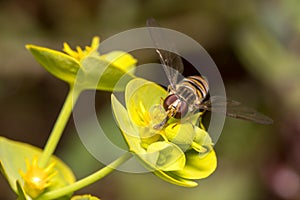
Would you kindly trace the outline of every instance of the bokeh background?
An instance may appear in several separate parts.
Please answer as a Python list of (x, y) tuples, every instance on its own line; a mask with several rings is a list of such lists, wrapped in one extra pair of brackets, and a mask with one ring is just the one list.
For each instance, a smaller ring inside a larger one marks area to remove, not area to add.
[[(154, 17), (165, 27), (177, 30), (188, 35), (198, 41), (209, 53), (217, 65), (224, 80), (228, 96), (255, 108), (271, 117), (274, 121), (274, 125), (266, 126), (233, 119), (227, 119), (222, 135), (215, 147), (218, 157), (218, 168), (212, 176), (199, 182), (199, 186), (195, 188), (183, 188), (169, 184), (150, 174), (129, 174), (121, 172), (115, 172), (104, 179), (78, 192), (78, 194), (90, 193), (103, 199), (118, 200), (201, 199), (240, 200), (300, 200), (300, 40), (300, 2), (296, 0), (228, 0), (224, 1), (174, 0), (126, 0), (122, 1), (112, 0), (0, 0), (0, 135), (16, 140), (26, 142), (39, 147), (43, 147), (63, 103), (68, 89), (67, 85), (46, 72), (23, 46), (29, 43), (60, 50), (64, 41), (69, 42), (71, 46), (79, 45), (84, 46), (90, 43), (92, 36), (98, 35), (103, 39), (128, 29), (144, 26), (147, 18)], [(81, 178), (102, 167), (83, 147), (76, 133), (74, 123), (71, 119), (55, 154), (60, 157), (73, 168), (77, 177)], [(2, 176), (0, 176), (0, 200), (16, 199)], [(109, 108), (110, 92), (97, 92), (97, 110)], [(146, 53), (136, 53), (140, 63), (158, 61)]]

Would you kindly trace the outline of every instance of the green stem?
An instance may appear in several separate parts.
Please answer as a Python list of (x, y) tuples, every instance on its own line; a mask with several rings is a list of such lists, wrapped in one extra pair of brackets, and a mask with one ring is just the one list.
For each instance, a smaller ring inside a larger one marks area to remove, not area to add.
[(42, 168), (46, 167), (47, 164), (50, 158), (54, 152), (60, 139), (63, 132), (71, 114), (76, 101), (78, 97), (81, 92), (80, 90), (75, 90), (73, 86), (71, 86), (69, 92), (67, 96), (64, 104), (51, 133), (46, 145), (41, 156), (39, 160), (39, 166)]
[(132, 153), (127, 152), (116, 160), (111, 163), (105, 167), (94, 173), (74, 183), (58, 189), (56, 190), (51, 191), (44, 194), (39, 197), (38, 200), (55, 199), (72, 193), (97, 181), (101, 179), (113, 171), (119, 166), (125, 162), (132, 157)]

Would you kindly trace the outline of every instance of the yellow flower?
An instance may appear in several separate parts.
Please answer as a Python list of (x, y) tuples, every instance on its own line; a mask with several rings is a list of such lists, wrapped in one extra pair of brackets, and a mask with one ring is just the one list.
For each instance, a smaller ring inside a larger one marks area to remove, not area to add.
[(72, 50), (70, 46), (65, 42), (63, 45), (64, 46), (63, 51), (68, 54), (72, 57), (79, 61), (80, 61), (84, 58), (90, 55), (94, 54), (98, 55), (97, 50), (99, 46), (100, 38), (98, 37), (94, 37), (92, 40), (91, 46), (86, 46), (84, 50), (82, 50), (82, 48), (78, 46), (76, 48), (77, 51)]
[(51, 184), (51, 180), (57, 173), (57, 172), (53, 170), (55, 163), (53, 162), (46, 167), (41, 169), (38, 165), (38, 157), (34, 157), (32, 162), (30, 165), (30, 163), (26, 158), (26, 162), (27, 170), (24, 174), (24, 172), (20, 171), (20, 173), (24, 181), (24, 189), (27, 194), (33, 198), (35, 198), (45, 191), (45, 189), (49, 187)]
[(141, 160), (143, 164), (155, 174), (166, 181), (182, 186), (189, 187), (193, 187), (198, 184), (193, 180), (205, 178), (210, 175), (216, 168), (217, 162), (215, 153), (212, 146), (212, 142), (210, 137), (206, 131), (197, 126), (192, 117), (190, 120), (186, 119), (181, 121), (172, 119), (168, 121), (166, 126), (159, 130), (152, 128), (165, 118), (166, 114), (161, 105), (161, 98), (165, 98), (167, 94), (165, 90), (156, 84), (139, 78), (136, 78), (128, 83), (125, 90), (125, 95), (126, 109), (112, 94), (112, 107), (116, 120), (131, 151)]
[[(134, 73), (137, 60), (127, 53), (120, 51), (116, 51), (108, 52), (107, 54), (99, 55), (98, 49), (100, 40), (99, 37), (94, 37), (90, 46), (88, 46), (83, 49), (77, 45), (76, 50), (72, 50), (70, 46), (66, 43), (64, 43), (63, 51), (66, 53), (34, 45), (26, 45), (26, 47), (33, 55), (38, 62), (49, 72), (56, 77), (70, 84), (71, 86), (75, 85), (82, 90), (87, 89), (93, 89), (110, 91), (117, 90), (124, 90), (126, 83), (134, 78)], [(122, 79), (125, 84), (116, 84)]]

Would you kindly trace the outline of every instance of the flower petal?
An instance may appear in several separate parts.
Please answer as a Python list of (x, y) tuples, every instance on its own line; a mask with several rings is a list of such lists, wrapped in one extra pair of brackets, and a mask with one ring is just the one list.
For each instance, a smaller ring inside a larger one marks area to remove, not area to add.
[(134, 123), (139, 126), (146, 126), (148, 125), (150, 120), (150, 116), (149, 111), (155, 106), (156, 106), (161, 103), (161, 98), (165, 97), (167, 93), (163, 88), (158, 85), (154, 83), (140, 78), (136, 78), (129, 82), (126, 88), (125, 93), (125, 97), (126, 105), (129, 115), (129, 116)]
[(186, 164), (183, 170), (181, 170), (173, 172), (174, 174), (183, 178), (190, 179), (200, 179), (205, 178), (215, 171), (215, 170), (217, 166), (217, 161), (216, 156), (214, 150), (212, 150), (205, 156), (204, 157), (198, 154), (200, 153), (197, 152), (192, 150), (186, 153), (186, 160), (187, 158)]

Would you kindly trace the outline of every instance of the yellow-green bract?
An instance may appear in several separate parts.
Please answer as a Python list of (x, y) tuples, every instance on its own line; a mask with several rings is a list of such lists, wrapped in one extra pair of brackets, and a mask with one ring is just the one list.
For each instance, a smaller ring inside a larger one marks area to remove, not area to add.
[(115, 51), (107, 53), (108, 54), (99, 55), (98, 51), (99, 41), (99, 37), (94, 37), (91, 46), (86, 47), (83, 51), (80, 47), (75, 48), (77, 51), (72, 50), (65, 42), (64, 46), (64, 50), (66, 53), (34, 45), (26, 45), (26, 47), (33, 55), (38, 62), (49, 72), (56, 77), (68, 83), (73, 86), (75, 83), (81, 90), (88, 89), (93, 89), (110, 91), (117, 90), (123, 90), (126, 84), (116, 84), (122, 77), (123, 83), (125, 83), (134, 78), (134, 70), (137, 60), (133, 58), (130, 54), (120, 51)]
[[(3, 137), (0, 137), (0, 170), (7, 180), (13, 190), (20, 196), (25, 196), (24, 191), (21, 186), (24, 182), (21, 176), (20, 171), (26, 172), (27, 170), (25, 159), (28, 159), (29, 161), (33, 160), (35, 156), (40, 156), (42, 150), (38, 148), (28, 144), (20, 142), (9, 140)], [(75, 178), (71, 169), (65, 164), (61, 160), (54, 156), (52, 156), (50, 162), (54, 162), (55, 166), (54, 168), (57, 173), (50, 182), (52, 183), (47, 189), (48, 191), (57, 189), (75, 182)], [(26, 200), (30, 198), (26, 196)]]
[(114, 95), (112, 95), (112, 106), (115, 117), (118, 124), (128, 145), (130, 151), (134, 153), (144, 165), (159, 177), (171, 183), (182, 186), (189, 187), (197, 186), (195, 180), (204, 178), (208, 176), (216, 169), (217, 161), (215, 153), (212, 147), (212, 142), (207, 132), (196, 125), (193, 120), (177, 121), (172, 119), (166, 126), (159, 130), (153, 128), (163, 117), (165, 111), (160, 107), (161, 99), (166, 97), (167, 93), (163, 88), (156, 84), (139, 78), (136, 78), (128, 83), (125, 90), (125, 94), (126, 108), (120, 103)]

